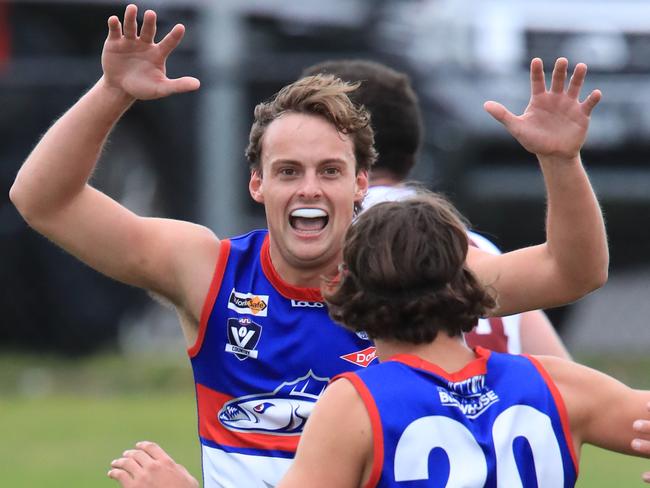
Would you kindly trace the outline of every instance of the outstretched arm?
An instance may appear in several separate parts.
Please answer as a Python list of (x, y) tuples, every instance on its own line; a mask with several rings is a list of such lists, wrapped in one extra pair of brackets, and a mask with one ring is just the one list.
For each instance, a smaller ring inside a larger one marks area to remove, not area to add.
[(121, 457), (112, 461), (108, 476), (120, 483), (123, 488), (199, 488), (199, 483), (182, 465), (178, 464), (161, 448), (156, 443), (143, 441), (136, 444), (135, 448), (124, 452)]
[(633, 447), (633, 440), (638, 438), (639, 434), (633, 429), (633, 423), (638, 419), (650, 420), (650, 415), (647, 408), (650, 401), (650, 391), (636, 390), (605, 374), (577, 363), (550, 356), (541, 356), (537, 358), (542, 364), (556, 384), (566, 406), (576, 450), (577, 453), (582, 443), (586, 443), (617, 452), (645, 457), (650, 457), (650, 449), (636, 451)]
[(520, 330), (521, 346), (522, 353), (529, 354), (534, 354), (547, 355), (559, 357), (566, 359), (572, 359), (562, 340), (556, 331), (552, 323), (544, 312), (540, 310), (526, 312), (521, 314)]
[(550, 90), (546, 90), (542, 61), (536, 58), (531, 62), (531, 98), (528, 106), (522, 115), (516, 116), (496, 102), (486, 102), (485, 109), (508, 129), (524, 148), (536, 155), (542, 169), (547, 190), (547, 243), (496, 256), (471, 249), (467, 261), (483, 282), (493, 285), (499, 296), (499, 314), (556, 306), (573, 301), (601, 286), (607, 280), (608, 250), (602, 214), (580, 158), (580, 150), (585, 141), (591, 113), (601, 97), (600, 91), (594, 91), (581, 103), (578, 98), (586, 75), (587, 65), (578, 64), (565, 90), (568, 61), (564, 58), (558, 59), (554, 68)]
[(209, 286), (212, 264), (216, 259), (219, 242), (209, 230), (192, 224), (162, 219), (141, 218), (90, 186), (88, 182), (104, 144), (113, 126), (136, 99), (152, 99), (199, 88), (198, 80), (188, 77), (172, 80), (165, 75), (166, 59), (183, 38), (184, 27), (177, 24), (159, 43), (155, 43), (156, 16), (153, 11), (145, 11), (143, 24), (138, 36), (135, 5), (129, 5), (125, 10), (123, 26), (115, 15), (108, 20), (108, 34), (102, 55), (103, 77), (50, 128), (28, 157), (19, 172), (10, 193), (11, 200), (28, 223), (35, 229), (95, 269), (120, 281), (159, 293), (189, 312), (189, 316), (198, 317), (205, 293)]

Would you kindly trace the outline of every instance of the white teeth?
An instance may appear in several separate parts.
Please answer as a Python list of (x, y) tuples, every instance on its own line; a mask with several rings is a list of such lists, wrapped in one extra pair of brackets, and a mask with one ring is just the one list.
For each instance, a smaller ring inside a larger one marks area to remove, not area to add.
[(291, 217), (308, 218), (313, 218), (326, 217), (327, 213), (324, 210), (315, 208), (300, 208), (291, 212)]

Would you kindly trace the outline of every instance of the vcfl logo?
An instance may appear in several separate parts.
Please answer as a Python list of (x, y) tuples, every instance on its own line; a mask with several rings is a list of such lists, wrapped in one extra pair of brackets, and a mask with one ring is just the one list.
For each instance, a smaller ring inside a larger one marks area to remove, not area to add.
[(340, 356), (340, 358), (357, 365), (366, 368), (376, 357), (376, 349), (373, 345), (363, 350), (351, 353), (346, 355)]

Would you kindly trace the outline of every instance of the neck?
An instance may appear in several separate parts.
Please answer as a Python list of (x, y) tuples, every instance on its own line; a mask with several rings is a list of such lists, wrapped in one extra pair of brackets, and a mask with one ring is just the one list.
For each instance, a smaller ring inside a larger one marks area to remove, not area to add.
[(374, 341), (380, 361), (384, 361), (397, 354), (408, 354), (415, 355), (429, 362), (437, 365), (446, 371), (458, 371), (475, 358), (474, 352), (466, 345), (463, 337), (450, 337), (441, 331), (433, 342), (424, 344), (414, 344), (397, 341), (377, 339)]
[(404, 182), (403, 180), (397, 177), (390, 172), (383, 170), (379, 169), (375, 169), (370, 173), (369, 180), (369, 186), (396, 186)]

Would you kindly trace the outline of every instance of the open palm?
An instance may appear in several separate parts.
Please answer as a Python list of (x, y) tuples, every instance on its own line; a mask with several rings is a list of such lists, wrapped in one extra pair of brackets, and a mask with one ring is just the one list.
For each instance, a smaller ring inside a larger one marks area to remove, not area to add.
[(117, 16), (113, 16), (108, 19), (108, 36), (105, 42), (102, 57), (102, 65), (106, 82), (111, 86), (122, 90), (135, 98), (145, 100), (159, 98), (174, 94), (198, 89), (200, 84), (198, 79), (191, 77), (184, 77), (170, 80), (166, 75), (166, 60), (173, 50), (177, 47), (184, 35), (184, 27), (178, 23), (158, 44), (154, 42), (156, 31), (156, 13), (150, 10), (146, 11), (139, 35), (136, 17), (138, 8), (134, 5), (128, 5), (125, 10), (123, 26)]
[(576, 157), (585, 141), (591, 112), (601, 98), (601, 91), (595, 90), (581, 103), (578, 98), (587, 72), (587, 66), (581, 63), (577, 65), (565, 91), (568, 62), (565, 58), (558, 58), (553, 71), (550, 90), (546, 89), (542, 60), (536, 57), (531, 63), (531, 97), (528, 105), (522, 115), (516, 116), (499, 103), (491, 101), (485, 103), (485, 109), (496, 119), (501, 122), (525, 149), (540, 156), (549, 156), (570, 159)]

